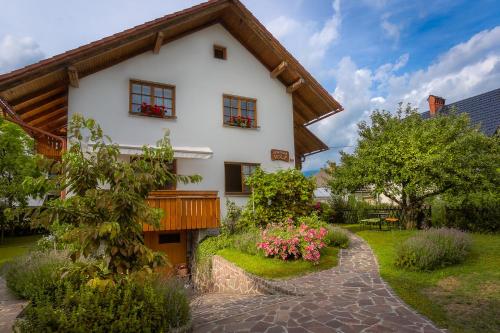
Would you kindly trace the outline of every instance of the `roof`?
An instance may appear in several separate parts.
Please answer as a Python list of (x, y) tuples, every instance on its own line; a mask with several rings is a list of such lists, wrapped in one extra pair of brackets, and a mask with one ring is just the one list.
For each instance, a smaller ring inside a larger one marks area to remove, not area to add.
[[(489, 136), (493, 136), (500, 126), (500, 88), (494, 90), (446, 105), (438, 111), (441, 113), (449, 112), (454, 106), (458, 113), (466, 113), (468, 114), (473, 125), (480, 125), (480, 128), (483, 133)], [(424, 119), (430, 118), (430, 112), (428, 111), (421, 114)]]
[[(214, 24), (221, 24), (271, 72), (284, 63), (285, 67), (278, 71), (277, 78), (293, 92), (295, 150), (298, 158), (329, 149), (326, 145), (305, 127), (344, 109), (271, 34), (251, 13), (239, 0), (211, 0), (175, 13), (164, 16), (118, 33), (0, 76), (0, 97), (10, 104), (12, 108), (26, 123), (58, 135), (63, 135), (67, 121), (68, 86), (77, 80), (145, 52), (150, 52), (162, 45)], [(299, 85), (291, 86), (298, 81)]]
[(317, 174), (313, 176), (314, 179), (318, 188), (322, 187), (326, 187), (330, 178), (330, 177), (327, 172), (324, 168), (321, 168)]

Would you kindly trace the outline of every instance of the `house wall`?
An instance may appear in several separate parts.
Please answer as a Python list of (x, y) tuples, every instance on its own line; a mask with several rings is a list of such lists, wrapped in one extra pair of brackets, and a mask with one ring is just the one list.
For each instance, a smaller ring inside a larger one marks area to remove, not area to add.
[[(198, 184), (178, 185), (178, 189), (195, 190), (219, 190), (222, 206), (222, 214), (225, 214), (224, 161), (260, 163), (264, 170), (272, 171), (277, 169), (294, 167), (294, 162), (271, 161), (270, 154), (271, 149), (287, 150), (294, 157), (293, 110), (291, 95), (286, 93), (286, 87), (276, 79), (270, 78), (269, 71), (234, 38), (222, 26), (217, 24), (184, 37), (163, 46), (159, 54), (147, 52), (80, 80), (79, 88), (69, 88), (69, 116), (78, 113), (94, 118), (114, 142), (125, 145), (153, 145), (169, 129), (173, 146), (210, 147), (214, 153), (212, 158), (207, 160), (193, 159), (178, 159), (177, 169), (180, 174), (200, 174), (204, 180)], [(135, 79), (175, 85), (175, 103), (177, 119), (161, 119), (129, 115), (129, 79)], [(258, 130), (223, 127), (222, 94), (230, 94), (257, 99)], [(214, 59), (213, 54), (213, 44), (227, 46), (227, 60)], [(245, 202), (248, 197), (226, 197), (241, 204)]]

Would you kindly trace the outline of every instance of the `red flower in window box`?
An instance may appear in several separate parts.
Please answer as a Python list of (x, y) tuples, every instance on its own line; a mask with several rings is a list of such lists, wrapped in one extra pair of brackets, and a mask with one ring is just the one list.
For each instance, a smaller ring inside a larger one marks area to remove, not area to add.
[(145, 102), (143, 102), (141, 106), (141, 113), (144, 113), (142, 114), (147, 115), (159, 117), (164, 117), (165, 109), (165, 107), (164, 106), (152, 105), (148, 104)]

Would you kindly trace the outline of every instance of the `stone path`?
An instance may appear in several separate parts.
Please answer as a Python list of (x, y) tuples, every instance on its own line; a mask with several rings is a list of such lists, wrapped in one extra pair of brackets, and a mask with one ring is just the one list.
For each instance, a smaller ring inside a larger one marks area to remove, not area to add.
[(370, 248), (362, 239), (355, 235), (351, 235), (351, 246), (346, 250), (342, 250), (338, 267), (332, 269), (277, 283), (301, 296), (267, 295), (207, 294), (194, 299), (192, 304), (194, 332), (291, 332), (426, 332), (442, 332), (427, 319), (413, 311), (401, 300), (396, 295), (380, 277), (376, 260)]
[(12, 326), (17, 316), (22, 310), (27, 303), (25, 300), (20, 300), (16, 297), (9, 291), (7, 287), (4, 279), (0, 276), (0, 333), (8, 333), (12, 332)]

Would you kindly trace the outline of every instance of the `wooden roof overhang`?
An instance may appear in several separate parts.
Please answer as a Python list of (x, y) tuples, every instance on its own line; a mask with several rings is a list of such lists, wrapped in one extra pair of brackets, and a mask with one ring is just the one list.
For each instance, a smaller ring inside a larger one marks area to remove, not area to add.
[(0, 97), (29, 125), (60, 136), (64, 136), (68, 119), (68, 86), (78, 87), (78, 80), (137, 55), (150, 51), (157, 53), (162, 45), (214, 24), (220, 23), (270, 71), (271, 77), (279, 79), (287, 88), (287, 92), (292, 94), (294, 113), (294, 127), (296, 155), (303, 157), (329, 148), (305, 127), (343, 110), (341, 106), (238, 0), (212, 0), (146, 23), (11, 72), (0, 76)]

